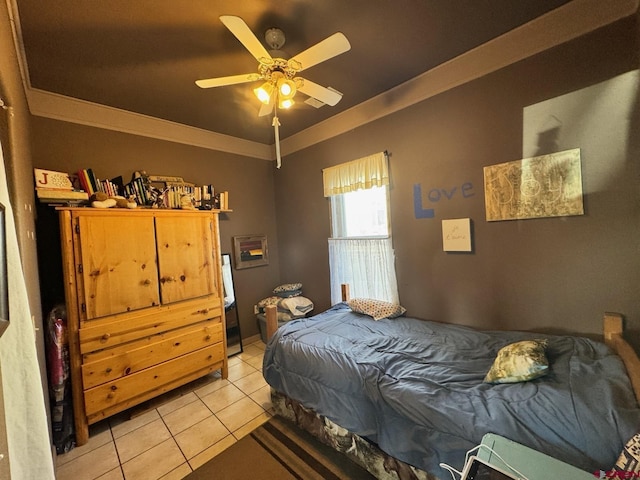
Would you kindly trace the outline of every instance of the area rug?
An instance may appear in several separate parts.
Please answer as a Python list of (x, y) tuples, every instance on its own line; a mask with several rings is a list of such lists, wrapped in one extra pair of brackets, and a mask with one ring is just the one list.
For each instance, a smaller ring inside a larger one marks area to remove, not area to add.
[(273, 417), (267, 422), (216, 456), (187, 476), (184, 480), (208, 480), (212, 479), (237, 480), (285, 480), (290, 479), (308, 480), (342, 479), (357, 480), (374, 479), (371, 474), (344, 456), (316, 440), (313, 436), (280, 417)]

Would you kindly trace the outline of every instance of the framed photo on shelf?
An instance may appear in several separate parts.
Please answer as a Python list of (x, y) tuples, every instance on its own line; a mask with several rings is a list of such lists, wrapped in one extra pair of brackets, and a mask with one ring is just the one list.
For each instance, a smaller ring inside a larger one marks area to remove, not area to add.
[(269, 264), (268, 255), (267, 239), (266, 235), (249, 235), (245, 236), (233, 236), (233, 243), (236, 269), (241, 269), (260, 266)]

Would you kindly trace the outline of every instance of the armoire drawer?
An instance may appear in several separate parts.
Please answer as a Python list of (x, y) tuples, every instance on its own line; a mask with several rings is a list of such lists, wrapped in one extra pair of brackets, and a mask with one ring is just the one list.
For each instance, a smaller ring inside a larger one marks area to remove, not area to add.
[(211, 346), (186, 354), (163, 363), (87, 390), (84, 393), (86, 415), (90, 417), (99, 412), (142, 395), (146, 392), (158, 389), (163, 385), (171, 383), (184, 376), (220, 362), (224, 361), (224, 344), (220, 342)]
[(219, 319), (213, 319), (160, 334), (154, 335), (138, 340), (118, 345), (112, 348), (101, 350), (83, 355), (82, 374), (84, 390), (133, 374), (155, 365), (223, 341), (222, 324)]
[(204, 320), (221, 317), (222, 313), (221, 301), (218, 297), (213, 296), (202, 299), (192, 300), (164, 306), (153, 307), (138, 311), (85, 322), (79, 331), (80, 349), (82, 354), (111, 347), (200, 322)]

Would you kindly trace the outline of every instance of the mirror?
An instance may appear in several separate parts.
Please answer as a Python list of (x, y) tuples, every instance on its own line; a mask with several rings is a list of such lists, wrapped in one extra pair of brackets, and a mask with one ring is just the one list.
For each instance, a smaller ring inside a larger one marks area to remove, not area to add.
[(231, 255), (225, 252), (222, 256), (222, 275), (224, 294), (224, 301), (226, 324), (227, 346), (227, 355), (231, 356), (242, 352), (242, 343), (240, 331), (240, 325), (238, 316), (235, 292), (233, 280), (231, 261)]
[(0, 204), (0, 337), (9, 325), (9, 310), (8, 287), (7, 254), (6, 247), (5, 216), (5, 209), (4, 205)]

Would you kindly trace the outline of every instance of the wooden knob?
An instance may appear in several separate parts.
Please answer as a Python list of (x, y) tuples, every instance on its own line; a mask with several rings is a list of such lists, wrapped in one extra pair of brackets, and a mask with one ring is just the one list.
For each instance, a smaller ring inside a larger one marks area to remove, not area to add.
[(109, 333), (105, 333), (101, 338), (101, 339), (103, 342), (108, 340), (110, 338), (110, 334)]
[(129, 375), (131, 372), (131, 367), (126, 367), (124, 371), (124, 375)]
[(110, 392), (107, 396), (108, 399), (110, 399), (114, 398), (115, 394), (114, 396), (114, 393)]
[(207, 339), (207, 341), (211, 339), (211, 335), (207, 335), (205, 338), (206, 341)]
[(151, 280), (147, 279), (146, 279), (141, 283), (146, 286), (151, 284)]
[(113, 368), (109, 367), (106, 369), (106, 373), (111, 373), (112, 369)]

